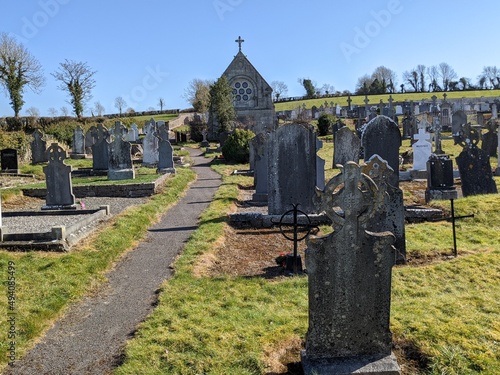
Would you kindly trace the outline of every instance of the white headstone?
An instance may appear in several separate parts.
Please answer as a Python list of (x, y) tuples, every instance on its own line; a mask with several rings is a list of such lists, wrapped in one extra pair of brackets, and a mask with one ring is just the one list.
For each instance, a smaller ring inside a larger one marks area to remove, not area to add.
[(405, 112), (403, 112), (403, 107), (400, 105), (396, 105), (395, 108), (395, 115), (401, 115)]
[(432, 152), (432, 144), (428, 141), (430, 138), (430, 134), (425, 131), (426, 130), (420, 128), (417, 135), (416, 133), (413, 137), (417, 141), (412, 145), (413, 149), (413, 170), (427, 170), (427, 162)]

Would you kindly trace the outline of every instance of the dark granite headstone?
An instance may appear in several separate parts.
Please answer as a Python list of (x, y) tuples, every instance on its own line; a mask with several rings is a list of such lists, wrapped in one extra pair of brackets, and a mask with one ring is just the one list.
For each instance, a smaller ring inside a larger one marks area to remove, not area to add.
[(85, 136), (82, 128), (78, 125), (75, 129), (73, 135), (72, 151), (70, 155), (71, 159), (80, 159), (85, 158)]
[(158, 173), (175, 173), (176, 171), (174, 166), (173, 155), (173, 149), (171, 144), (169, 140), (169, 134), (168, 127), (165, 125), (158, 127), (158, 137), (159, 135), (158, 144)]
[(482, 194), (493, 194), (497, 193), (497, 188), (492, 174), (492, 170), (489, 157), (484, 151), (475, 146), (464, 149), (456, 159), (461, 179), (461, 186), (463, 197)]
[(390, 330), (391, 275), (395, 257), (393, 243), (394, 237), (390, 232), (376, 233), (371, 230), (372, 219), (383, 207), (383, 189), (378, 189), (374, 182), (363, 173), (355, 162), (348, 162), (339, 174), (330, 180), (323, 191), (318, 191), (315, 201), (317, 211), (325, 212), (331, 220), (334, 231), (325, 237), (308, 236), (305, 261), (308, 272), (309, 325), (306, 337), (305, 350), (301, 353), (304, 375), (321, 374), (400, 374), (400, 369), (392, 352), (392, 336)]
[(452, 126), (451, 124), (452, 131), (452, 135), (458, 135), (458, 134), (461, 130), (462, 125), (468, 124), (467, 123), (467, 117), (466, 113), (462, 110), (458, 110), (452, 114)]
[(135, 171), (133, 167), (131, 155), (131, 144), (123, 139), (127, 132), (126, 128), (120, 121), (116, 121), (111, 131), (111, 141), (109, 145), (109, 159), (107, 176), (109, 180), (116, 180), (135, 179)]
[(41, 209), (75, 209), (75, 197), (72, 190), (71, 171), (72, 170), (71, 166), (65, 165), (66, 153), (63, 148), (56, 143), (52, 143), (50, 147), (47, 150), (48, 165), (43, 168), (46, 178), (47, 193), (46, 198), (46, 205)]
[(487, 155), (491, 157), (497, 155), (498, 141), (498, 135), (494, 130), (490, 129), (489, 131), (482, 135), (482, 139), (481, 148)]
[(43, 133), (37, 128), (32, 135), (34, 140), (30, 143), (31, 149), (31, 154), (32, 164), (44, 163), (48, 161), (46, 151), (46, 142), (43, 138)]
[(97, 129), (95, 126), (91, 126), (87, 131), (85, 134), (85, 153), (87, 154), (91, 154), (92, 152), (92, 147), (95, 143), (95, 140), (94, 135), (96, 135)]
[(19, 173), (19, 169), (18, 152), (16, 149), (8, 148), (0, 151), (0, 158), (1, 168), (2, 172), (11, 173)]
[(299, 209), (307, 213), (312, 213), (315, 209), (312, 202), (312, 197), (314, 196), (317, 178), (316, 173), (316, 134), (311, 125), (287, 124), (280, 127), (271, 134), (268, 158), (269, 165), (268, 184), (268, 210), (270, 215), (280, 215), (292, 208), (292, 204), (300, 204)]
[(348, 127), (343, 127), (338, 130), (336, 136), (334, 140), (334, 148), (333, 167), (339, 164), (342, 165), (346, 164), (349, 161), (359, 162), (359, 156), (361, 144), (361, 141), (358, 136), (351, 131)]
[(393, 170), (395, 172), (391, 178), (390, 184), (397, 187), (399, 184), (399, 149), (402, 143), (401, 134), (398, 126), (391, 118), (384, 116), (378, 116), (366, 124), (362, 136), (362, 144), (364, 151), (364, 159), (369, 160), (372, 156), (376, 154), (386, 161)]
[(255, 201), (266, 202), (268, 198), (268, 151), (270, 134), (266, 132), (264, 133), (260, 133), (250, 140), (250, 149), (253, 156), (254, 183), (255, 189), (252, 199)]
[(93, 164), (93, 170), (108, 170), (109, 160), (109, 132), (102, 124), (98, 124), (93, 137), (95, 141), (92, 146)]

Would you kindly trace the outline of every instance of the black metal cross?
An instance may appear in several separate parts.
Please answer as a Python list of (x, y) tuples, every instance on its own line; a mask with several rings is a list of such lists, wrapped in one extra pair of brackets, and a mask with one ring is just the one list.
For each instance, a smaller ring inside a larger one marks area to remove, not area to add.
[(239, 50), (241, 53), (241, 46), (244, 41), (243, 38), (242, 40), (240, 35), (237, 40), (234, 41), (237, 42), (239, 45)]

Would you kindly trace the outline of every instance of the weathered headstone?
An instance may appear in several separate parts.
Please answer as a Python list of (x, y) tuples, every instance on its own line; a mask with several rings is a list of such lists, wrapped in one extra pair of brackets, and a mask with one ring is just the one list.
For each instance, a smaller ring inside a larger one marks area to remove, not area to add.
[(137, 124), (133, 123), (127, 133), (127, 141), (130, 142), (134, 143), (138, 141), (139, 139), (139, 132)]
[(412, 144), (413, 151), (413, 170), (418, 171), (422, 171), (426, 170), (427, 166), (427, 162), (432, 152), (432, 144), (428, 141), (430, 138), (430, 134), (423, 129), (419, 129), (419, 133), (413, 136), (413, 138), (418, 141)]
[(462, 125), (468, 124), (467, 123), (467, 117), (466, 113), (462, 110), (458, 110), (452, 114), (452, 135), (455, 136), (460, 132)]
[(133, 167), (131, 155), (131, 144), (123, 139), (124, 135), (127, 134), (127, 129), (120, 121), (116, 121), (111, 131), (111, 141), (109, 145), (109, 160), (107, 176), (109, 180), (116, 180), (135, 179), (135, 171)]
[(1, 168), (2, 172), (7, 173), (12, 173), (19, 174), (19, 169), (18, 150), (10, 148), (7, 148), (0, 151), (0, 160)]
[(159, 158), (158, 143), (158, 138), (156, 128), (150, 125), (146, 127), (147, 132), (145, 136), (142, 140), (143, 152), (143, 158), (142, 165), (149, 167), (156, 167), (158, 163)]
[(85, 153), (88, 154), (92, 154), (92, 147), (95, 143), (95, 139), (94, 137), (97, 133), (97, 129), (95, 126), (91, 126), (87, 131), (85, 135)]
[(317, 153), (321, 149), (323, 145), (322, 141), (316, 138), (316, 187), (320, 189), (323, 189), (325, 185), (325, 160), (320, 157)]
[(263, 132), (258, 134), (249, 141), (250, 149), (253, 156), (254, 184), (255, 188), (255, 192), (252, 197), (252, 200), (259, 202), (267, 202), (268, 198), (268, 151), (270, 134), (266, 132)]
[(94, 142), (92, 146), (93, 164), (93, 170), (98, 171), (103, 171), (108, 170), (109, 160), (109, 144), (108, 140), (110, 135), (108, 129), (103, 126), (103, 125), (99, 123), (93, 134)]
[(400, 369), (392, 352), (392, 337), (389, 326), (391, 291), (391, 275), (395, 257), (394, 249), (391, 245), (395, 239), (391, 233), (372, 233), (369, 225), (371, 217), (381, 209), (382, 196), (384, 192), (379, 190), (371, 179), (362, 173), (358, 165), (349, 161), (343, 168), (341, 173), (328, 182), (324, 191), (318, 191), (315, 201), (317, 210), (326, 212), (333, 224), (334, 231), (326, 237), (312, 237), (307, 238), (306, 265), (308, 271), (309, 307), (309, 325), (306, 338), (305, 351), (302, 351), (302, 363), (305, 375), (346, 374), (400, 374)]
[(315, 209), (312, 202), (317, 180), (316, 173), (316, 135), (311, 125), (287, 124), (280, 127), (270, 135), (270, 139), (268, 159), (269, 166), (268, 183), (268, 212), (272, 215), (280, 215), (291, 209), (292, 204), (300, 204), (299, 210), (311, 214)]
[(158, 151), (158, 166), (157, 168), (159, 173), (175, 173), (176, 171), (174, 166), (173, 155), (173, 149), (171, 144), (169, 140), (169, 133), (168, 128), (164, 123), (163, 126), (160, 126), (158, 132), (159, 130)]
[(37, 128), (32, 135), (34, 140), (30, 143), (31, 149), (31, 154), (32, 164), (44, 163), (48, 161), (46, 151), (46, 142), (43, 138), (43, 133)]
[(488, 156), (493, 157), (497, 155), (498, 141), (498, 135), (496, 132), (495, 125), (496, 125), (494, 121), (490, 121), (487, 125), (487, 132), (482, 135), (482, 139), (481, 148)]
[(56, 143), (52, 143), (50, 147), (47, 150), (48, 165), (43, 168), (46, 178), (47, 195), (46, 196), (46, 205), (41, 209), (75, 209), (75, 197), (72, 190), (71, 172), (72, 167), (63, 163), (66, 158), (66, 151)]
[(203, 129), (201, 133), (203, 138), (201, 143), (201, 147), (209, 147), (209, 143), (207, 139), (208, 132), (207, 129)]
[(355, 134), (346, 126), (338, 130), (336, 136), (334, 140), (334, 145), (333, 168), (335, 168), (337, 164), (343, 165), (350, 161), (359, 162), (359, 156), (361, 144), (361, 141), (357, 135)]
[(82, 128), (78, 125), (75, 129), (73, 133), (72, 144), (72, 151), (69, 156), (73, 159), (84, 159), (85, 157), (85, 136)]
[(395, 172), (391, 179), (390, 184), (393, 186), (399, 186), (399, 150), (402, 140), (398, 125), (391, 119), (385, 116), (378, 116), (367, 123), (362, 135), (362, 144), (364, 151), (364, 159), (367, 160), (373, 155), (377, 154), (383, 159), (387, 161), (389, 165)]
[(480, 138), (478, 129), (476, 129), (468, 124), (462, 129), (462, 137), (459, 143), (463, 148), (463, 150), (456, 159), (460, 175), (462, 193), (464, 197), (482, 194), (497, 194), (497, 189), (496, 184), (493, 178), (492, 170), (490, 162), (490, 157), (484, 151), (477, 147)]

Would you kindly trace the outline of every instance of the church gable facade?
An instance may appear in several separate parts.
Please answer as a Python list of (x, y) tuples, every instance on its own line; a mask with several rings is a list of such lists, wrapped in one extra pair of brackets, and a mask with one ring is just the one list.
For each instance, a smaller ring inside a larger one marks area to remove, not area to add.
[(270, 86), (241, 51), (241, 38), (235, 41), (238, 42), (240, 47), (238, 53), (223, 74), (227, 79), (232, 89), (233, 95), (233, 102), (237, 117), (237, 121), (239, 126), (252, 131), (256, 134), (266, 131), (271, 131), (275, 129), (277, 125), (276, 115), (272, 98), (272, 89)]

